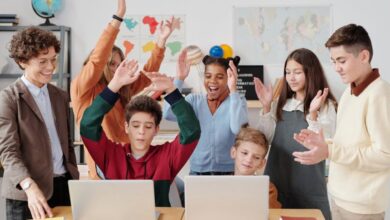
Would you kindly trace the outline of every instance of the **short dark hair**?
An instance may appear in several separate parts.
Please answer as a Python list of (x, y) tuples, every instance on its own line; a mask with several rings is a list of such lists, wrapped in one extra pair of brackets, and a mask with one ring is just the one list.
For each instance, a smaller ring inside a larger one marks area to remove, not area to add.
[(18, 32), (12, 37), (9, 48), (10, 55), (9, 56), (14, 59), (21, 69), (25, 69), (19, 64), (28, 62), (31, 58), (39, 56), (40, 53), (46, 53), (50, 47), (54, 47), (55, 52), (59, 54), (60, 48), (60, 43), (56, 37), (52, 32), (35, 27), (29, 27), (25, 29)]
[(250, 142), (260, 146), (261, 147), (265, 150), (265, 154), (264, 157), (267, 154), (269, 146), (269, 144), (264, 134), (260, 131), (256, 129), (249, 127), (248, 124), (246, 124), (241, 127), (241, 128), (235, 139), (235, 143), (234, 143), (233, 147), (237, 148), (243, 142)]
[(126, 122), (129, 122), (131, 118), (135, 113), (142, 112), (150, 114), (154, 118), (155, 124), (157, 127), (160, 123), (162, 118), (162, 110), (160, 105), (157, 101), (152, 98), (148, 96), (142, 95), (140, 95), (132, 98), (125, 108), (125, 114)]
[(205, 66), (210, 65), (218, 65), (222, 67), (227, 71), (228, 67), (229, 69), (229, 63), (231, 59), (236, 67), (237, 67), (240, 61), (240, 57), (239, 56), (235, 56), (234, 58), (231, 57), (225, 58), (211, 57), (213, 56), (206, 55), (203, 59), (202, 61)]
[(346, 50), (350, 51), (356, 55), (362, 50), (368, 50), (370, 54), (369, 62), (371, 62), (373, 55), (373, 50), (371, 41), (368, 33), (362, 26), (354, 24), (348, 24), (336, 30), (327, 41), (325, 44), (326, 47), (329, 48), (340, 46), (345, 46)]

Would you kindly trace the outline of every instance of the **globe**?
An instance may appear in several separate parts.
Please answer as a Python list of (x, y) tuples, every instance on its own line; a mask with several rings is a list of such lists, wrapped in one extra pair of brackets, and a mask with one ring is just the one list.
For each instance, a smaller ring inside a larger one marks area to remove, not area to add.
[(61, 9), (62, 5), (62, 1), (60, 0), (32, 0), (32, 7), (35, 13), (40, 17), (46, 19), (45, 23), (41, 24), (42, 26), (55, 25), (49, 22), (51, 21), (49, 19), (54, 17), (55, 13), (59, 11)]

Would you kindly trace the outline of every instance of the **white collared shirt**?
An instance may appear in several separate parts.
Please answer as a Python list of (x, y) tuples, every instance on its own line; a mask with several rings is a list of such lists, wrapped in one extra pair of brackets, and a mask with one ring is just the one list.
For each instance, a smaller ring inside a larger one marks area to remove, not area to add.
[(48, 90), (47, 88), (47, 84), (40, 88), (33, 84), (23, 75), (21, 78), (23, 82), (26, 86), (33, 97), (35, 102), (37, 105), (44, 120), (49, 137), (51, 146), (52, 159), (53, 163), (53, 171), (54, 175), (61, 175), (67, 172), (63, 163), (63, 154), (59, 138), (55, 124), (54, 117), (52, 110), (51, 103)]
[[(308, 123), (308, 129), (317, 132), (321, 129), (323, 129), (323, 134), (326, 139), (332, 138), (335, 132), (336, 124), (336, 110), (332, 101), (328, 101), (328, 103), (320, 108), (320, 111), (318, 112), (317, 121), (311, 120), (309, 114), (306, 115), (306, 120)], [(277, 101), (273, 101), (270, 112), (264, 114), (261, 108), (260, 115), (260, 119), (258, 123), (257, 128), (265, 134), (270, 143), (272, 142), (276, 126), (277, 119), (276, 118)], [(304, 106), (303, 101), (298, 100), (294, 98), (289, 98), (291, 99), (287, 99), (286, 103), (283, 107), (283, 110), (289, 112), (298, 110), (299, 111), (304, 112)]]

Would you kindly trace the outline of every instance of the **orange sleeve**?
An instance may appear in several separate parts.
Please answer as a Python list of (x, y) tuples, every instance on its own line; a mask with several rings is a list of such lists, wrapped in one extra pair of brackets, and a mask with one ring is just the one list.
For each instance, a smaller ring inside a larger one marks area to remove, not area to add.
[(86, 108), (86, 102), (90, 102), (94, 95), (94, 90), (102, 76), (103, 70), (107, 62), (112, 50), (116, 37), (119, 32), (119, 29), (115, 28), (109, 24), (108, 24), (99, 39), (89, 58), (88, 62), (82, 68), (80, 72), (74, 79), (71, 84), (71, 94), (72, 106), (77, 123), (78, 125), (84, 112)]
[(276, 186), (272, 183), (270, 181), (269, 188), (269, 208), (273, 208), (273, 209), (277, 208), (281, 208), (282, 207), (280, 202), (277, 200), (278, 196), (278, 192)]
[(104, 68), (106, 65), (111, 54), (114, 43), (118, 33), (119, 33), (119, 29), (114, 28), (112, 25), (108, 24), (108, 25), (101, 35), (96, 45), (91, 54), (87, 63), (83, 66), (81, 71), (78, 76), (78, 80), (74, 83), (77, 90), (79, 96), (82, 96), (86, 92), (87, 92), (98, 83), (101, 78)]
[(158, 71), (164, 58), (165, 48), (161, 48), (156, 45), (153, 50), (151, 54), (151, 56), (148, 60), (143, 69), (148, 72)]

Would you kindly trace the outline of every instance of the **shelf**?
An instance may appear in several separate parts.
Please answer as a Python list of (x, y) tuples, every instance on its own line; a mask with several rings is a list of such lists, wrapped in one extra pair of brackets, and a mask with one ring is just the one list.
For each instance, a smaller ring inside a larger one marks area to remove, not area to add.
[[(70, 27), (62, 26), (35, 26), (46, 30), (55, 31), (69, 31), (71, 30)], [(22, 30), (26, 28), (27, 28), (32, 26), (1, 26), (0, 31), (17, 31)]]
[[(7, 73), (0, 73), (0, 79), (6, 79), (10, 78), (11, 79), (15, 79), (20, 77), (24, 74)], [(60, 73), (56, 73), (54, 74), (53, 74), (52, 78), (53, 80), (57, 80), (59, 77)], [(70, 73), (62, 73), (63, 78), (70, 78)]]

